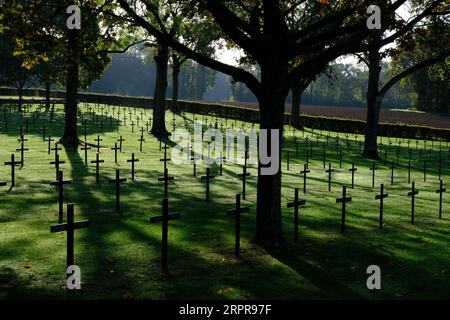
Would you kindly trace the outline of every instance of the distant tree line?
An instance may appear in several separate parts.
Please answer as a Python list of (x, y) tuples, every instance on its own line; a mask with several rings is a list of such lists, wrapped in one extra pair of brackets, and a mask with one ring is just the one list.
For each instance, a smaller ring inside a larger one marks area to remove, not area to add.
[[(334, 63), (330, 65), (328, 73), (322, 73), (307, 87), (302, 96), (302, 104), (311, 105), (366, 107), (366, 94), (368, 82), (368, 69), (363, 65), (357, 65), (349, 63)], [(395, 84), (387, 93), (383, 101), (383, 108), (414, 108), (418, 110), (444, 113), (448, 113), (450, 109), (450, 78), (439, 64), (431, 67), (420, 70), (409, 77)], [(112, 63), (106, 70), (101, 79), (95, 82), (89, 87), (88, 91), (102, 93), (113, 93), (132, 96), (152, 96), (155, 84), (155, 64), (150, 60), (133, 51), (128, 53), (112, 55)], [(243, 83), (233, 83), (228, 76), (188, 60), (181, 68), (179, 79), (179, 95), (180, 99), (218, 101), (234, 101), (256, 103), (256, 98)], [(392, 66), (387, 62), (383, 62), (382, 82), (392, 74)], [(172, 95), (172, 82), (169, 77), (167, 93), (167, 99)], [(291, 103), (291, 94), (285, 102)]]

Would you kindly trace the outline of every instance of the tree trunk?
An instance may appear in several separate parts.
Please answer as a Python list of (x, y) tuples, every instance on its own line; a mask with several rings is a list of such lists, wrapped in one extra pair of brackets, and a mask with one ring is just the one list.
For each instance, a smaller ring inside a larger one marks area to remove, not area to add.
[(47, 113), (50, 109), (51, 97), (50, 87), (51, 85), (50, 81), (46, 81), (45, 84), (45, 109)]
[(167, 46), (159, 43), (157, 54), (154, 58), (156, 65), (156, 79), (154, 97), (153, 122), (151, 132), (155, 137), (160, 138), (165, 138), (169, 136), (169, 132), (166, 130), (165, 117), (166, 98), (167, 82), (168, 63), (169, 55), (169, 50)]
[[(276, 247), (284, 240), (282, 233), (281, 208), (281, 145), (283, 129), (285, 102), (288, 90), (287, 80), (287, 69), (276, 65), (268, 63), (267, 65), (261, 67), (261, 89), (258, 97), (260, 112), (260, 129), (275, 129), (279, 130), (279, 163), (277, 173), (273, 175), (262, 175), (261, 171), (262, 164), (259, 160), (257, 196), (257, 242), (263, 246)], [(270, 141), (267, 142), (268, 155), (272, 154)], [(267, 136), (270, 137), (270, 131)]]
[(177, 113), (178, 113), (178, 98), (179, 82), (180, 64), (180, 60), (176, 54), (173, 54), (172, 57), (173, 66), (172, 67), (172, 93), (171, 108), (172, 112)]
[(367, 113), (367, 121), (363, 156), (370, 159), (378, 159), (377, 139), (378, 135), (379, 114), (381, 106), (381, 98), (379, 95), (379, 82), (381, 69), (380, 64), (380, 56), (377, 50), (374, 50), (369, 53), (369, 75), (367, 95), (367, 104), (368, 108)]
[(21, 80), (18, 89), (18, 95), (19, 99), (18, 100), (18, 112), (22, 112), (22, 108), (23, 94), (23, 89), (24, 85)]
[(59, 141), (66, 147), (77, 147), (79, 143), (77, 128), (77, 103), (78, 81), (79, 72), (78, 57), (78, 38), (79, 34), (77, 28), (72, 30), (68, 30), (68, 47), (67, 70), (66, 90), (65, 113), (65, 127), (63, 136)]
[(295, 128), (300, 129), (304, 128), (303, 127), (300, 115), (300, 111), (302, 94), (301, 90), (299, 86), (292, 86), (291, 90), (292, 92), (292, 104), (291, 121), (291, 125)]

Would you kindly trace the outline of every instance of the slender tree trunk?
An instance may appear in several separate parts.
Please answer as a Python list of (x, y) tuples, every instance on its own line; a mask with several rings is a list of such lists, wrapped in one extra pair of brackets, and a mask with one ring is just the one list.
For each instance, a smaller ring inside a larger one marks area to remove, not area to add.
[(377, 139), (378, 135), (379, 114), (381, 106), (381, 98), (379, 95), (379, 82), (381, 69), (380, 64), (380, 56), (377, 50), (374, 50), (369, 53), (369, 77), (367, 95), (367, 121), (363, 156), (370, 159), (378, 159)]
[(47, 113), (50, 109), (51, 98), (51, 94), (50, 89), (51, 85), (50, 81), (46, 81), (45, 84), (45, 108)]
[(78, 59), (79, 45), (78, 40), (79, 34), (77, 28), (72, 30), (68, 30), (68, 48), (67, 71), (66, 90), (65, 113), (65, 127), (63, 136), (59, 141), (66, 147), (76, 147), (79, 143), (77, 128), (77, 104), (78, 82), (79, 70)]
[(172, 93), (171, 108), (172, 112), (178, 113), (178, 101), (179, 81), (179, 77), (180, 69), (181, 63), (180, 65), (180, 60), (176, 54), (172, 54), (172, 64), (173, 62), (172, 71)]
[(23, 96), (23, 89), (24, 85), (22, 81), (20, 81), (18, 89), (18, 94), (19, 98), (18, 103), (18, 111), (21, 112), (22, 112)]
[(166, 130), (165, 117), (166, 98), (167, 82), (168, 65), (169, 53), (169, 48), (165, 45), (159, 44), (157, 54), (154, 58), (156, 65), (156, 80), (154, 96), (153, 123), (152, 127), (151, 132), (155, 137), (160, 138), (165, 138), (169, 136), (169, 132)]
[[(261, 170), (262, 164), (260, 160), (259, 164), (258, 182), (257, 193), (257, 242), (262, 245), (271, 247), (279, 245), (284, 239), (282, 235), (281, 206), (281, 144), (283, 131), (285, 102), (288, 91), (287, 76), (287, 69), (276, 65), (268, 63), (267, 65), (261, 67), (261, 91), (258, 97), (260, 112), (260, 129), (276, 129), (279, 133), (279, 149), (278, 158), (280, 159), (277, 170), (275, 175), (262, 175)], [(272, 154), (270, 141), (267, 142), (268, 155)], [(267, 136), (270, 137), (270, 131)]]

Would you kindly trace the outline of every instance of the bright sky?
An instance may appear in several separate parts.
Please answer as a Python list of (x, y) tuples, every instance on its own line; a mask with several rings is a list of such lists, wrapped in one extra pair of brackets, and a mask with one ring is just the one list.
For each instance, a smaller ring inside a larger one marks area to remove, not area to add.
[[(217, 53), (217, 57), (221, 62), (236, 66), (238, 62), (236, 62), (241, 55), (242, 51), (238, 49), (223, 49)], [(407, 21), (411, 16), (408, 11), (408, 5), (402, 5), (396, 12), (398, 16), (402, 18)], [(338, 58), (338, 62), (343, 63), (357, 63), (357, 59), (351, 55)], [(389, 46), (384, 47), (388, 48)], [(394, 45), (389, 45), (392, 46)]]

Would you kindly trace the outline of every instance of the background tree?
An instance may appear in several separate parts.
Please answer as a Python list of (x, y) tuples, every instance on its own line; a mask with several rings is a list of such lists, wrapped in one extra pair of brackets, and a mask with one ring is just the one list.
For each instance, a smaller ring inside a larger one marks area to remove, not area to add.
[[(438, 53), (434, 55), (430, 55), (425, 59), (416, 63), (410, 63), (390, 79), (380, 89), (380, 75), (382, 70), (381, 63), (382, 59), (388, 55), (395, 58), (397, 50), (415, 51), (415, 45), (411, 44), (410, 38), (419, 35), (418, 31), (415, 27), (418, 23), (425, 20), (429, 16), (435, 16), (442, 12), (443, 7), (439, 1), (434, 1), (428, 5), (422, 3), (420, 13), (409, 22), (403, 24), (402, 21), (396, 21), (392, 13), (383, 15), (382, 26), (382, 30), (374, 30), (369, 40), (369, 50), (366, 54), (366, 63), (369, 69), (369, 74), (367, 94), (367, 120), (363, 156), (373, 159), (378, 159), (378, 147), (377, 143), (378, 133), (379, 115), (383, 99), (389, 89), (395, 84), (403, 78), (425, 67), (435, 64), (448, 56), (448, 46), (443, 47), (439, 46), (435, 47)], [(382, 52), (381, 50), (385, 44), (382, 34), (392, 30), (393, 25), (395, 29), (406, 30), (406, 32), (398, 32), (402, 35), (398, 39), (399, 49), (392, 49)], [(434, 47), (437, 43), (448, 42), (448, 32), (444, 32), (440, 37), (447, 40), (442, 41), (433, 36)], [(382, 12), (388, 12), (382, 6)]]
[(7, 85), (12, 85), (17, 89), (18, 97), (18, 107), (19, 113), (22, 109), (23, 90), (30, 87), (36, 83), (36, 73), (31, 66), (29, 66), (23, 58), (15, 52), (15, 40), (13, 34), (8, 30), (3, 30), (3, 33), (0, 33), (0, 64), (2, 67), (0, 71), (0, 84)]

